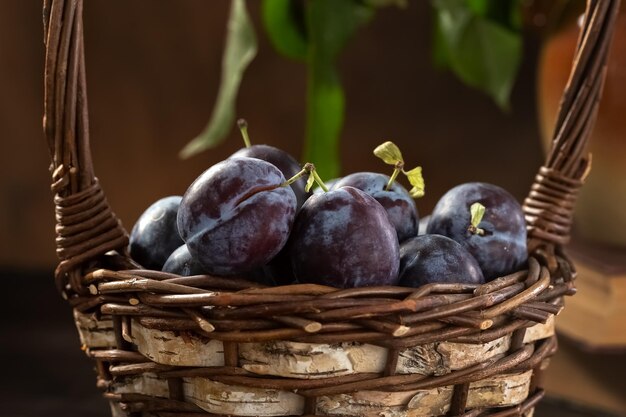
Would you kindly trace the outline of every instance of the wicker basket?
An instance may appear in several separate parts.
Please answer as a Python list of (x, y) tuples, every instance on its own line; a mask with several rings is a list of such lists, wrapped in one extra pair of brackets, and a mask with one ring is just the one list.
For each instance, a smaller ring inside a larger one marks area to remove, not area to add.
[(574, 201), (590, 165), (584, 149), (596, 115), (608, 47), (619, 0), (589, 1), (572, 74), (562, 100), (552, 151), (538, 174), (524, 205), (528, 227), (530, 256), (527, 269), (482, 285), (430, 284), (420, 288), (378, 287), (342, 290), (318, 285), (296, 285), (268, 288), (247, 281), (207, 276), (182, 277), (161, 272), (138, 269), (126, 255), (127, 235), (110, 209), (94, 175), (89, 146), (81, 0), (45, 0), (44, 9), (46, 52), (44, 125), (52, 160), (52, 188), (56, 205), (59, 265), (55, 275), (58, 288), (73, 308), (84, 351), (97, 365), (98, 385), (111, 401), (113, 415), (177, 417), (294, 415), (301, 416), (532, 416), (534, 406), (542, 396), (541, 374), (555, 350), (554, 317), (563, 308), (563, 296), (574, 294), (574, 269), (561, 249), (568, 241)]

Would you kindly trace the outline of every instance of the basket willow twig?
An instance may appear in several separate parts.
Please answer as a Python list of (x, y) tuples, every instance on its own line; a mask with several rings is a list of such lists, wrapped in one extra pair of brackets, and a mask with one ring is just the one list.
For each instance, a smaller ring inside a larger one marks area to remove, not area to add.
[(126, 256), (127, 234), (110, 209), (94, 173), (90, 156), (81, 0), (45, 0), (44, 9), (46, 55), (44, 128), (52, 160), (51, 171), (57, 222), (57, 252), (61, 261), (55, 272), (56, 285), (72, 307), (85, 351), (97, 364), (98, 384), (112, 404), (113, 414), (169, 417), (298, 415), (305, 416), (529, 416), (542, 395), (541, 376), (549, 356), (555, 352), (554, 317), (563, 308), (563, 296), (575, 294), (573, 266), (562, 251), (569, 238), (575, 199), (590, 166), (584, 149), (594, 123), (603, 82), (607, 53), (619, 0), (589, 0), (572, 72), (562, 99), (551, 152), (537, 176), (524, 205), (529, 238), (528, 268), (480, 286), (459, 284), (430, 284), (420, 288), (384, 287), (341, 289), (309, 284), (267, 287), (240, 279), (227, 279), (205, 275), (188, 277), (140, 269)]

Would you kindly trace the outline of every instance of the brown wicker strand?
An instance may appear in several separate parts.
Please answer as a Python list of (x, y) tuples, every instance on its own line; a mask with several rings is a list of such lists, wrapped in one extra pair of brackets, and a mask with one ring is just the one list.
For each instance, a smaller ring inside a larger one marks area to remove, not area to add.
[(470, 386), (469, 382), (465, 382), (454, 386), (453, 396), (451, 402), (450, 409), (448, 415), (452, 416), (459, 415), (465, 412), (469, 391)]
[[(52, 189), (55, 194), (58, 227), (57, 252), (61, 261), (55, 272), (58, 290), (65, 291), (68, 282), (76, 293), (85, 293), (79, 284), (80, 274), (69, 273), (74, 269), (110, 250), (123, 250), (127, 244), (126, 233), (118, 220), (111, 211), (103, 194), (92, 202), (95, 211), (106, 213), (107, 220), (97, 223), (108, 225), (97, 231), (93, 231), (92, 216), (85, 216), (83, 202), (71, 197), (77, 194), (82, 197), (86, 189), (87, 193), (100, 186), (94, 176), (89, 147), (82, 19), (83, 2), (78, 0), (44, 2), (45, 36), (46, 50), (45, 71), (44, 132), (47, 139), (52, 161)], [(75, 216), (84, 217), (85, 226), (81, 226)], [(83, 234), (76, 234), (76, 228), (82, 229)], [(76, 208), (69, 201), (77, 203)]]

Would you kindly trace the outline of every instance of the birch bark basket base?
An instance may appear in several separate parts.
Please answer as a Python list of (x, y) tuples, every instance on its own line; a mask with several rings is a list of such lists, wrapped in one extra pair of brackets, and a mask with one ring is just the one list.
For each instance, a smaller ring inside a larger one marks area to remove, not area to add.
[(288, 391), (252, 388), (225, 384), (204, 378), (184, 378), (184, 392), (187, 399), (206, 411), (222, 415), (245, 416), (268, 416), (301, 415), (304, 409), (304, 397)]
[[(433, 417), (445, 414), (449, 409), (453, 391), (453, 385), (438, 388), (401, 392), (363, 391), (354, 393), (320, 397), (317, 404), (318, 412), (334, 416), (367, 417)], [(519, 404), (527, 399), (532, 371), (522, 373), (493, 377), (470, 384), (467, 408), (498, 407), (505, 407)]]
[(114, 381), (111, 387), (111, 392), (120, 394), (127, 393), (139, 393), (162, 398), (169, 398), (169, 387), (166, 379), (159, 378), (156, 374), (150, 373), (145, 373), (140, 375), (127, 376), (119, 381)]
[(154, 329), (149, 329), (141, 325), (137, 320), (133, 320), (131, 329), (132, 337), (131, 342), (137, 346), (139, 352), (154, 362), (166, 365), (207, 367), (224, 365), (223, 342), (216, 340), (208, 340), (189, 333), (184, 338), (172, 331), (162, 331)]
[(73, 310), (73, 314), (76, 327), (78, 331), (81, 344), (86, 347), (91, 349), (96, 348), (112, 348), (116, 346), (115, 336), (113, 330), (113, 323), (110, 316), (103, 316), (98, 320), (94, 314), (88, 314), (82, 313), (77, 310)]
[[(247, 371), (262, 375), (269, 375), (303, 379), (313, 379), (360, 373), (378, 373), (384, 370), (388, 352), (386, 348), (363, 343), (315, 344), (284, 341), (272, 341), (261, 343), (241, 343), (239, 351), (241, 366)], [(510, 346), (510, 334), (487, 343), (479, 344), (445, 342), (425, 344), (400, 351), (396, 373), (402, 374), (443, 375), (455, 370), (463, 369), (477, 364), (507, 351)], [(529, 343), (552, 336), (554, 332), (554, 319), (550, 318), (546, 324), (537, 324), (527, 329), (523, 343)]]

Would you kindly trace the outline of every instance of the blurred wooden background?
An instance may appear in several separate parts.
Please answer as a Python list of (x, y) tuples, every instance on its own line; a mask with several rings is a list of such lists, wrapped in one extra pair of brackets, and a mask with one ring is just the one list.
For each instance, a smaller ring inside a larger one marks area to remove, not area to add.
[[(199, 173), (243, 146), (236, 128), (223, 145), (185, 161), (178, 158), (177, 152), (204, 127), (210, 115), (220, 75), (220, 63), (229, 4), (227, 0), (131, 1), (112, 0), (85, 2), (86, 55), (91, 134), (95, 168), (111, 204), (128, 229), (143, 210), (156, 199), (169, 194), (181, 194)], [(531, 36), (526, 41), (523, 67), (513, 94), (511, 112), (503, 113), (487, 97), (462, 85), (452, 75), (435, 71), (431, 58), (431, 9), (427, 2), (411, 2), (405, 10), (390, 8), (380, 11), (370, 25), (358, 33), (341, 58), (340, 68), (347, 95), (347, 112), (341, 147), (344, 172), (385, 169), (372, 154), (373, 148), (384, 140), (394, 140), (403, 150), (408, 166), (422, 165), (427, 186), (427, 196), (417, 203), (422, 214), (430, 211), (439, 197), (451, 186), (471, 180), (490, 181), (508, 189), (522, 200), (542, 159), (536, 120), (534, 72), (537, 44)], [(49, 189), (48, 156), (41, 128), (43, 52), (40, 1), (3, 0), (0, 16), (0, 131), (4, 150), (1, 154), (0, 265), (19, 267), (50, 267), (55, 264), (52, 197)], [(259, 1), (249, 1), (251, 12), (257, 27), (261, 51), (246, 74), (238, 100), (238, 116), (248, 118), (253, 142), (276, 145), (299, 157), (304, 133), (305, 72), (302, 65), (277, 55), (271, 48), (259, 22)]]

